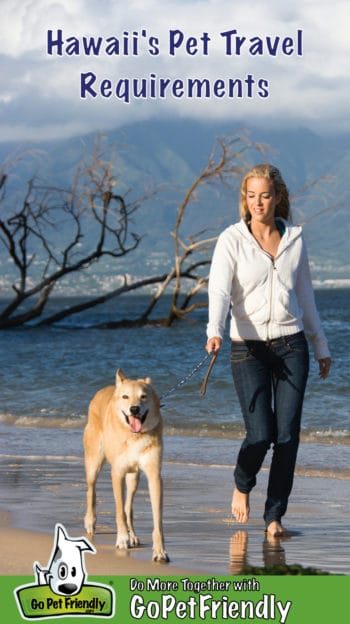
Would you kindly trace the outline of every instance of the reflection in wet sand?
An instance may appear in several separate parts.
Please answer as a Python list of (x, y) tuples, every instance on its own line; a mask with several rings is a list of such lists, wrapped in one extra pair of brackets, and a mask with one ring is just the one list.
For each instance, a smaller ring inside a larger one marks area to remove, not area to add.
[[(229, 553), (230, 569), (231, 574), (238, 575), (242, 573), (249, 566), (248, 555), (248, 532), (245, 530), (239, 530), (234, 533), (230, 539), (230, 551)], [(274, 537), (265, 532), (262, 548), (264, 567), (268, 568), (274, 566), (286, 565), (285, 551), (281, 544), (282, 539), (286, 539), (286, 537)]]

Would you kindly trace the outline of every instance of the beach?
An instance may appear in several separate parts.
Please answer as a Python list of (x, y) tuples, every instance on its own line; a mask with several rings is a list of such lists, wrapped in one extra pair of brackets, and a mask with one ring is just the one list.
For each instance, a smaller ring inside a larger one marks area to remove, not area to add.
[[(297, 468), (294, 488), (285, 522), (291, 533), (288, 538), (267, 540), (262, 519), (263, 507), (267, 481), (267, 466), (263, 468), (251, 497), (251, 517), (248, 524), (240, 525), (233, 520), (230, 511), (232, 488), (232, 466), (165, 460), (163, 466), (164, 496), (164, 529), (166, 546), (170, 559), (170, 564), (153, 564), (151, 543), (152, 521), (147, 484), (142, 478), (135, 500), (135, 528), (141, 543), (139, 547), (126, 552), (115, 549), (114, 505), (108, 466), (104, 468), (98, 481), (97, 496), (97, 521), (96, 534), (92, 541), (98, 553), (86, 556), (86, 563), (89, 574), (118, 575), (226, 575), (239, 574), (247, 566), (278, 566), (298, 564), (304, 568), (318, 568), (326, 573), (350, 574), (350, 479), (305, 475)], [(32, 456), (1, 463), (2, 503), (0, 542), (1, 554), (0, 575), (32, 575), (34, 560), (45, 566), (49, 559), (53, 544), (55, 522), (63, 523), (71, 537), (84, 536), (83, 520), (85, 501), (85, 489), (83, 464), (80, 458), (72, 457), (43, 459)], [(203, 441), (202, 452), (210, 445), (216, 445), (219, 456), (221, 440), (209, 440)], [(165, 443), (171, 445), (171, 437)]]
[[(88, 573), (166, 575), (180, 571), (218, 575), (237, 574), (246, 566), (298, 565), (334, 574), (350, 574), (350, 491), (349, 358), (349, 290), (317, 291), (318, 304), (334, 358), (331, 374), (324, 382), (319, 380), (316, 362), (310, 357), (311, 368), (303, 410), (301, 438), (294, 485), (284, 525), (292, 532), (288, 539), (267, 541), (262, 517), (271, 455), (269, 451), (251, 496), (251, 516), (248, 525), (237, 525), (230, 512), (233, 483), (233, 469), (244, 432), (239, 404), (234, 391), (229, 362), (229, 340), (225, 343), (211, 374), (205, 397), (200, 399), (199, 391), (208, 363), (189, 378), (190, 373), (203, 358), (206, 312), (194, 323), (181, 323), (171, 328), (139, 328), (114, 331), (88, 328), (81, 319), (75, 319), (73, 327), (30, 328), (1, 333), (0, 368), (3, 372), (2, 399), (0, 414), (0, 508), (4, 513), (0, 535), (1, 557), (0, 574), (32, 574), (34, 560), (46, 566), (51, 550), (56, 523), (62, 523), (72, 537), (84, 535), (85, 483), (82, 438), (89, 402), (99, 388), (114, 382), (116, 367), (133, 378), (149, 375), (161, 399), (164, 428), (163, 480), (164, 484), (164, 534), (170, 565), (152, 564), (152, 517), (146, 480), (142, 477), (135, 501), (135, 527), (142, 546), (126, 552), (116, 550), (115, 512), (109, 467), (105, 466), (97, 483), (97, 532), (94, 538), (97, 554), (86, 557)], [(143, 297), (127, 297), (117, 306), (120, 317), (144, 308)], [(116, 307), (110, 301), (107, 307), (91, 311), (87, 322), (115, 319)], [(169, 396), (168, 391), (185, 377), (187, 382)]]

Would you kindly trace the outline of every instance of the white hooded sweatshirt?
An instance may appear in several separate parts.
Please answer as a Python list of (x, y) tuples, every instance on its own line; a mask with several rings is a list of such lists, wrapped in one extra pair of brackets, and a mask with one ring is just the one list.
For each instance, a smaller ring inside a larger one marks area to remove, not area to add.
[(301, 227), (292, 225), (282, 219), (284, 230), (275, 259), (262, 249), (243, 220), (230, 226), (219, 236), (214, 252), (211, 265), (208, 290), (209, 298), (209, 321), (207, 327), (208, 340), (215, 336), (223, 338), (227, 315), (231, 306), (230, 336), (231, 340), (269, 340), (293, 334), (303, 330), (312, 346), (316, 359), (329, 357), (327, 341), (321, 326), (319, 316), (316, 308), (305, 243)]

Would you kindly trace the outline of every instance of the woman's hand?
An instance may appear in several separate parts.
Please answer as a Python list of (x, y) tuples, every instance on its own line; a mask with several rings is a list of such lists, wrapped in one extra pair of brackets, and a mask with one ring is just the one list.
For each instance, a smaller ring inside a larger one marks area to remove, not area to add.
[(330, 370), (331, 364), (331, 359), (332, 358), (328, 357), (326, 358), (322, 358), (318, 360), (319, 366), (319, 375), (321, 379), (325, 379), (328, 375)]
[(205, 347), (208, 353), (213, 353), (217, 354), (219, 351), (221, 347), (222, 343), (222, 339), (218, 337), (214, 337), (209, 339), (207, 343), (206, 347)]

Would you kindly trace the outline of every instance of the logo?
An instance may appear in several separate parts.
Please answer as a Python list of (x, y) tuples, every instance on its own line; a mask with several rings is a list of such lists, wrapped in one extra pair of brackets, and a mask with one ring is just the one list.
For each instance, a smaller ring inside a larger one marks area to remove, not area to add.
[(32, 620), (53, 617), (73, 616), (110, 617), (114, 616), (114, 592), (110, 587), (100, 584), (86, 583), (87, 577), (84, 559), (84, 552), (96, 553), (95, 549), (86, 538), (70, 538), (63, 524), (56, 524), (54, 544), (48, 565), (45, 569), (36, 561), (33, 566), (36, 583), (22, 586), (15, 590), (15, 596), (19, 610), (23, 618)]

